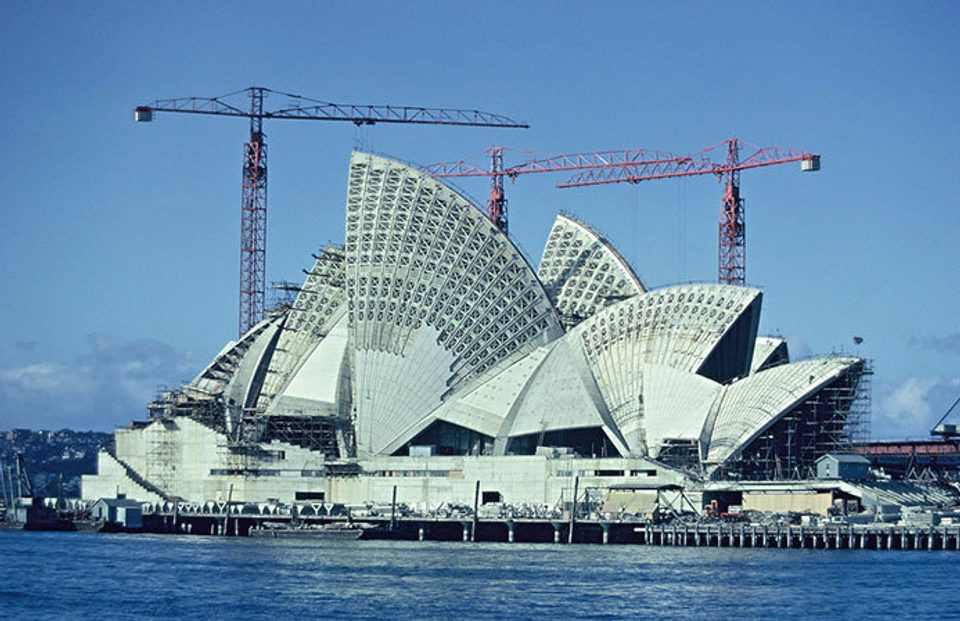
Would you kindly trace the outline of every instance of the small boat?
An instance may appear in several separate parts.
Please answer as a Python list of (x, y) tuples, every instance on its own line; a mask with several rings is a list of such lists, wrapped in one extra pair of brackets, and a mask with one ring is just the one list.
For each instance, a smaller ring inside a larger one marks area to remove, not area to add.
[(72, 519), (60, 515), (56, 509), (44, 505), (40, 497), (21, 497), (16, 499), (13, 507), (8, 511), (4, 525), (4, 529), (20, 529), (28, 531), (77, 531)]
[(75, 519), (74, 524), (78, 532), (101, 532), (104, 525), (104, 522), (98, 520), (86, 519)]

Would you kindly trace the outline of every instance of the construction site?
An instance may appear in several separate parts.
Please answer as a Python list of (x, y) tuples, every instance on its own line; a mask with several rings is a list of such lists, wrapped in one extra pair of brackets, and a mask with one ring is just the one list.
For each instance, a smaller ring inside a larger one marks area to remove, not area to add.
[[(225, 97), (161, 100), (135, 108), (135, 121), (152, 122), (157, 115), (194, 114), (245, 118), (251, 123), (243, 159), (238, 333), (191, 382), (158, 393), (144, 418), (116, 431), (113, 448), (99, 453), (98, 473), (83, 477), (82, 501), (134, 500), (142, 506), (143, 526), (161, 532), (244, 535), (293, 531), (326, 532), (342, 523), (368, 533), (424, 539), (631, 542), (658, 545), (939, 549), (960, 549), (957, 429), (943, 425), (936, 446), (919, 447), (885, 446), (869, 442), (871, 360), (843, 353), (793, 360), (785, 338), (758, 333), (764, 292), (746, 285), (746, 227), (741, 172), (790, 163), (807, 173), (820, 170), (821, 156), (800, 149), (756, 146), (735, 138), (689, 155), (640, 148), (573, 154), (549, 154), (490, 147), (481, 163), (466, 159), (421, 166), (358, 150), (349, 155), (344, 232), (323, 232), (343, 242), (319, 245), (301, 283), (280, 283), (271, 305), (266, 280), (267, 148), (263, 123), (280, 119), (510, 128), (527, 127), (505, 116), (473, 110), (332, 104), (256, 86)], [(717, 281), (650, 288), (607, 238), (573, 215), (558, 213), (536, 264), (511, 239), (504, 181), (532, 173), (567, 175), (560, 188), (705, 176), (721, 181)], [(487, 205), (476, 205), (446, 180), (475, 177), (490, 183)], [(284, 107), (265, 109), (269, 93), (287, 98)], [(16, 505), (12, 484), (3, 485), (7, 506)]]

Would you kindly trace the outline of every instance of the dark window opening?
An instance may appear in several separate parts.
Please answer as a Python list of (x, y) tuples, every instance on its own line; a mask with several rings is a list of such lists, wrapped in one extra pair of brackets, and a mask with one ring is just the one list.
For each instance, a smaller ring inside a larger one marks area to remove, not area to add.
[(299, 491), (295, 493), (295, 500), (312, 500), (325, 501), (325, 492), (321, 491), (317, 492), (307, 492)]
[(538, 447), (570, 448), (577, 455), (587, 457), (621, 457), (620, 453), (607, 437), (601, 427), (570, 429), (531, 434), (512, 438), (508, 447), (508, 454), (523, 455), (534, 455)]
[(502, 496), (500, 492), (496, 491), (482, 491), (482, 504), (498, 503), (502, 502)]
[(419, 456), (423, 456), (418, 449), (425, 446), (434, 447), (435, 455), (480, 455), (487, 454), (492, 451), (493, 443), (493, 438), (469, 429), (443, 421), (437, 421), (432, 424), (422, 431), (407, 444), (396, 451), (394, 455), (408, 456), (411, 452), (411, 447), (415, 447), (413, 452)]

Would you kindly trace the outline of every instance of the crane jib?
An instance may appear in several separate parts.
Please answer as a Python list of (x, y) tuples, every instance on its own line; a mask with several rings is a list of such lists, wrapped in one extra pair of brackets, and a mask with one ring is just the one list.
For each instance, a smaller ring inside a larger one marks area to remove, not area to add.
[[(151, 123), (156, 112), (249, 118), (251, 124), (249, 141), (245, 144), (242, 188), (241, 269), (239, 333), (241, 337), (262, 320), (265, 314), (266, 209), (267, 146), (263, 140), (262, 122), (266, 119), (277, 119), (351, 122), (358, 126), (382, 123), (486, 127), (497, 128), (529, 128), (527, 124), (518, 122), (504, 116), (477, 110), (396, 106), (352, 105), (330, 103), (260, 87), (252, 87), (223, 96), (211, 98), (192, 97), (158, 100), (149, 105), (134, 108), (134, 121)], [(264, 101), (270, 94), (288, 98), (288, 105), (272, 111), (264, 111)], [(249, 98), (249, 104), (233, 105), (224, 100), (241, 95)]]

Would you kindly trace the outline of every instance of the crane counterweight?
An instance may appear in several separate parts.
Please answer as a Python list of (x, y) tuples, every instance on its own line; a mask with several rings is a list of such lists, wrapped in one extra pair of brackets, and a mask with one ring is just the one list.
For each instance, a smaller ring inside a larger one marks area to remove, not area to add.
[(135, 108), (134, 113), (134, 120), (137, 122), (152, 122), (152, 109), (148, 107), (141, 106)]
[(812, 172), (820, 170), (820, 156), (815, 155), (807, 159), (801, 160), (801, 170), (805, 172)]

